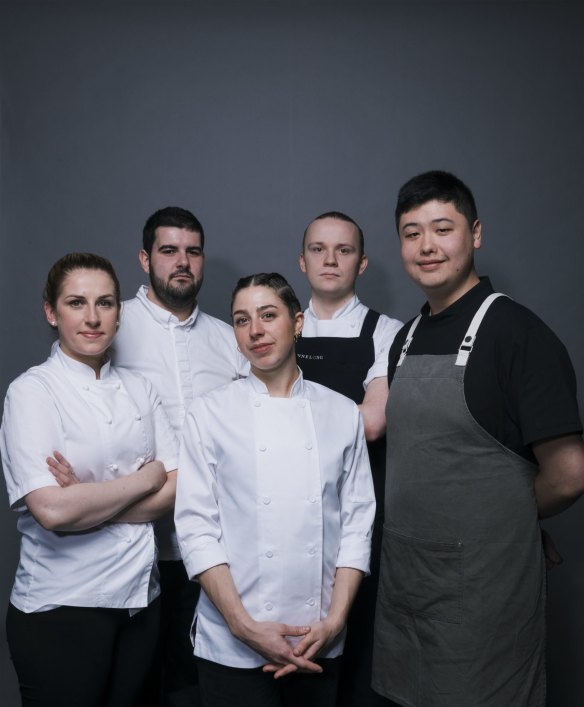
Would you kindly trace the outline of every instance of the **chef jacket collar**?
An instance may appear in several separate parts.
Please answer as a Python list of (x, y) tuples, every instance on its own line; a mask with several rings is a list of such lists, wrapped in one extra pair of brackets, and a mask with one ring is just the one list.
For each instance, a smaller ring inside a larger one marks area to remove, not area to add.
[[(50, 358), (52, 358), (63, 368), (70, 374), (76, 377), (91, 381), (96, 381), (95, 371), (88, 365), (72, 358), (63, 352), (58, 342), (53, 346)], [(111, 375), (109, 358), (100, 369), (100, 380), (106, 379)]]
[[(289, 398), (296, 397), (303, 397), (305, 394), (305, 386), (303, 376), (301, 369), (297, 367), (298, 375), (291, 388), (290, 394)], [(246, 379), (246, 380), (256, 394), (270, 396), (266, 385), (251, 372), (250, 372)]]
[(177, 318), (174, 314), (153, 302), (147, 297), (148, 287), (143, 284), (138, 291), (136, 297), (147, 309), (153, 318), (166, 329), (169, 329), (171, 324), (189, 329), (194, 325), (199, 312), (199, 308), (198, 304), (188, 318), (182, 321)]
[[(343, 317), (351, 314), (361, 303), (356, 294), (350, 300), (337, 310), (334, 313), (331, 318), (332, 319), (342, 318)], [(309, 315), (315, 319), (319, 319), (318, 318), (313, 308), (312, 297), (309, 302), (308, 309)]]

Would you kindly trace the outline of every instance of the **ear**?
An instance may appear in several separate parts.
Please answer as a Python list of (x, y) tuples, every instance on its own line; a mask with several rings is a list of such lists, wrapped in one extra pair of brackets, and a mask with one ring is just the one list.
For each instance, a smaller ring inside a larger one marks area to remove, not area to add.
[(302, 252), (299, 257), (299, 264), (300, 270), (304, 273), (306, 273), (306, 266), (304, 256)]
[(145, 273), (149, 275), (150, 267), (150, 259), (148, 253), (143, 249), (139, 251), (138, 257), (142, 268)]
[(294, 333), (297, 337), (301, 332), (303, 327), (304, 319), (304, 312), (297, 312), (294, 318)]
[(480, 221), (477, 219), (474, 223), (472, 228), (473, 244), (473, 249), (479, 249), (482, 244), (482, 227)]
[(44, 302), (44, 310), (45, 316), (48, 322), (51, 327), (56, 327), (57, 321), (56, 313), (48, 302)]
[(364, 272), (368, 265), (368, 258), (364, 253), (361, 257), (361, 262), (360, 260), (358, 271), (358, 275), (360, 275)]

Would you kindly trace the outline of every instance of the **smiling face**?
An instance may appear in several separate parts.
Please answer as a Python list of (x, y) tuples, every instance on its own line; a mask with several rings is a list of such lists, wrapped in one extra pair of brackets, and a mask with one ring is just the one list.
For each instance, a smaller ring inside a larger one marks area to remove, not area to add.
[(406, 272), (423, 290), (434, 314), (449, 306), (479, 282), (474, 266), (474, 251), (481, 247), (481, 225), (477, 219), (471, 227), (465, 216), (458, 212), (452, 203), (433, 200), (402, 214), (399, 221), (399, 232), (402, 261)]
[(301, 332), (303, 320), (303, 313), (299, 312), (293, 316), (275, 291), (269, 287), (261, 286), (251, 286), (238, 291), (234, 299), (232, 315), (235, 334), (238, 346), (242, 353), (250, 362), (253, 374), (264, 381), (266, 373), (272, 377), (279, 373), (288, 374), (296, 370), (296, 362), (293, 338)]
[(64, 279), (54, 307), (45, 301), (45, 312), (48, 322), (58, 330), (61, 349), (66, 355), (91, 367), (98, 375), (105, 358), (105, 354), (115, 335), (119, 312), (119, 303), (116, 297), (115, 285), (109, 274), (102, 270), (86, 269), (74, 269)]
[(162, 226), (156, 229), (152, 250), (150, 255), (143, 249), (139, 255), (142, 267), (149, 276), (150, 282), (148, 298), (182, 319), (190, 315), (196, 305), (196, 298), (203, 281), (204, 257), (201, 234), (187, 229)]
[(367, 268), (367, 257), (361, 253), (358, 229), (354, 224), (337, 218), (324, 218), (313, 221), (307, 229), (302, 253), (299, 260), (300, 267), (307, 277), (314, 297), (335, 301), (340, 305), (354, 295), (356, 278)]

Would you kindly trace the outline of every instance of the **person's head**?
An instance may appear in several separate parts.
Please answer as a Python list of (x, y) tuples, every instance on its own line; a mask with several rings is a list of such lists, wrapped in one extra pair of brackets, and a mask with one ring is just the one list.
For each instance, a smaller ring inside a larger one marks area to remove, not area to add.
[(466, 218), (468, 224), (471, 229), (478, 218), (474, 197), (471, 191), (461, 180), (451, 173), (444, 171), (434, 170), (417, 175), (406, 182), (399, 191), (395, 213), (395, 220), (398, 231), (400, 219), (402, 215), (430, 201), (438, 201), (444, 203), (452, 203), (458, 212)]
[(143, 248), (140, 252), (139, 257), (142, 268), (148, 274), (150, 283), (148, 297), (157, 304), (183, 319), (190, 314), (196, 305), (197, 296), (203, 281), (204, 257), (204, 233), (202, 225), (190, 211), (176, 207), (167, 207), (154, 213), (147, 221), (143, 230)]
[(50, 325), (58, 331), (61, 349), (72, 358), (87, 364), (98, 372), (116, 332), (121, 303), (119, 282), (111, 262), (103, 257), (89, 253), (69, 253), (57, 261), (49, 272), (43, 294), (45, 315)]
[(305, 230), (299, 260), (300, 269), (306, 274), (314, 297), (330, 300), (339, 303), (353, 296), (357, 277), (364, 272), (368, 263), (367, 257), (364, 252), (364, 238), (362, 230), (352, 218), (340, 212), (333, 211), (324, 213), (314, 219)]
[(422, 289), (426, 295), (433, 313), (437, 313), (457, 300), (479, 281), (474, 265), (474, 253), (481, 245), (481, 225), (476, 215), (476, 207), (470, 190), (457, 178), (447, 172), (429, 172), (409, 180), (399, 192), (396, 214), (402, 261), (406, 272)]
[(300, 303), (292, 288), (283, 276), (277, 273), (260, 273), (240, 278), (233, 291), (231, 305), (233, 325), (239, 349), (250, 362), (254, 372), (267, 372), (272, 373), (288, 368), (295, 367), (295, 356), (294, 343), (301, 331), (303, 322), (303, 315)]

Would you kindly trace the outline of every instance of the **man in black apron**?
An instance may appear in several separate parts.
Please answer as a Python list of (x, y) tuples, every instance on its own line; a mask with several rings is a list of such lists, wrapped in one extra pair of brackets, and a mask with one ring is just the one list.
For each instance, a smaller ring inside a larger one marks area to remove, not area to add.
[(395, 335), (403, 323), (366, 308), (355, 295), (355, 281), (367, 266), (362, 230), (351, 218), (339, 212), (326, 212), (310, 223), (304, 235), (300, 266), (307, 276), (311, 287), (311, 301), (306, 311), (304, 329), (296, 347), (298, 362), (306, 378), (327, 386), (347, 396), (360, 406), (363, 415), (377, 503), (377, 512), (372, 541), (371, 574), (362, 584), (350, 613), (339, 688), (338, 706), (364, 707), (388, 704), (370, 687), (374, 612), (377, 589), (383, 510), (385, 467), (385, 406), (387, 398), (387, 356)]
[(428, 172), (412, 179), (401, 188), (396, 213), (404, 270), (421, 287), (428, 300), (419, 317), (402, 329), (390, 351), (385, 520), (375, 631), (373, 686), (378, 692), (406, 707), (543, 707), (545, 703), (544, 637), (545, 573), (538, 517), (553, 515), (570, 505), (584, 490), (584, 456), (573, 369), (564, 346), (534, 313), (493, 291), (488, 279), (476, 276), (473, 254), (481, 246), (481, 230), (472, 193), (459, 179), (445, 172)]

